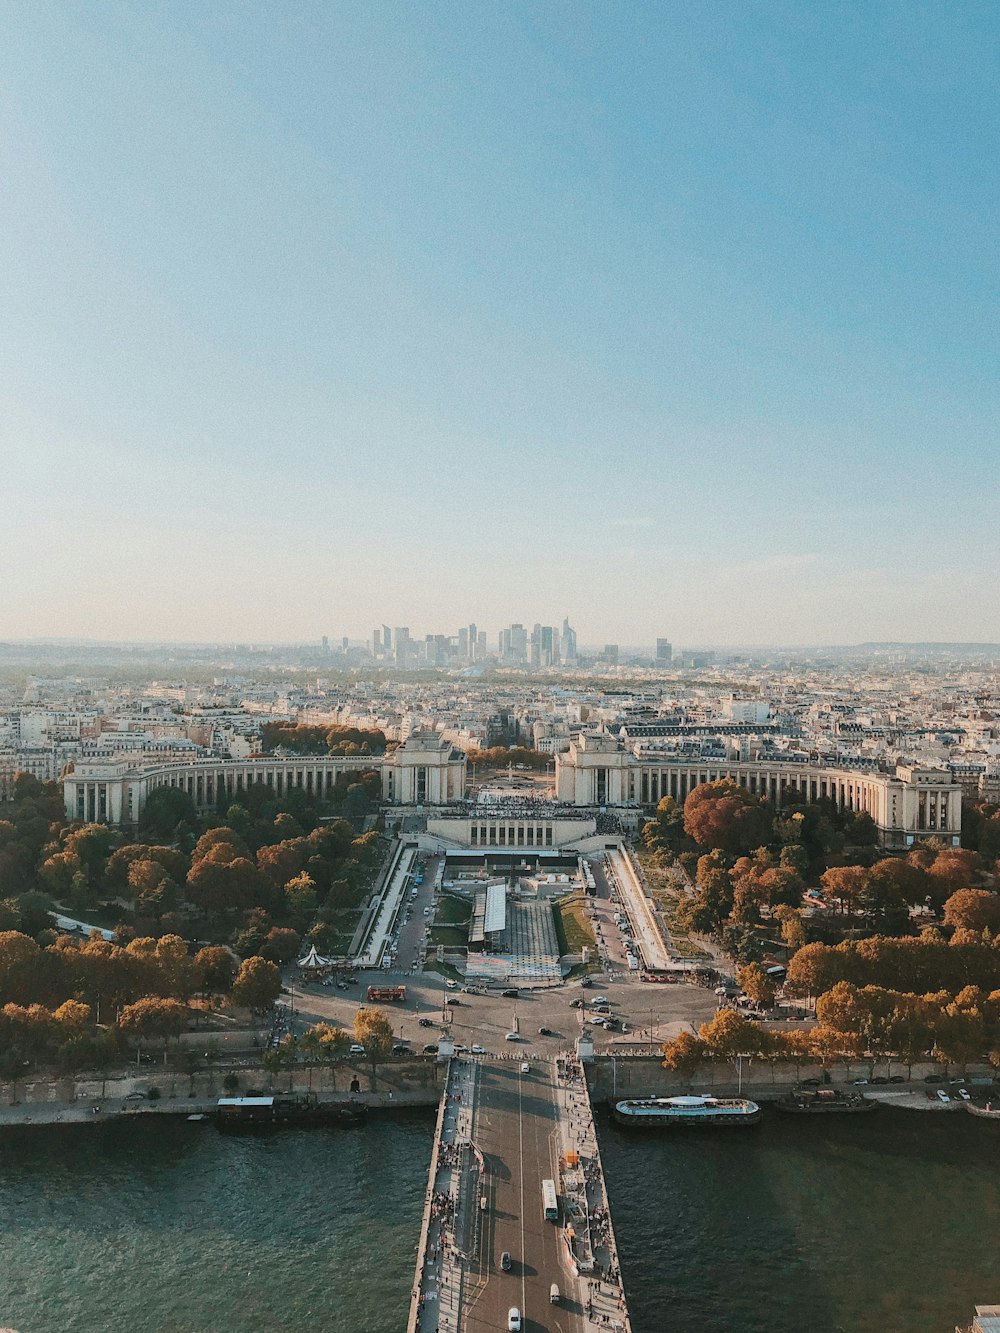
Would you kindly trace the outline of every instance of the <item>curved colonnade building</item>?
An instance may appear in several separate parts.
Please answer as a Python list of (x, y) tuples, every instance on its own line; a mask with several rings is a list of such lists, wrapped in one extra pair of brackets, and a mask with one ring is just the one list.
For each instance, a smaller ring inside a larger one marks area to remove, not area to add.
[(299, 756), (271, 756), (245, 760), (201, 759), (187, 763), (143, 766), (125, 761), (110, 763), (80, 763), (63, 780), (66, 817), (87, 822), (130, 824), (138, 820), (150, 793), (160, 787), (176, 788), (188, 793), (199, 811), (216, 807), (224, 790), (226, 800), (231, 802), (255, 783), (269, 784), (279, 797), (296, 788), (318, 797), (329, 794), (340, 776), (375, 770), (381, 775), (383, 802), (400, 805), (446, 805), (461, 799), (465, 792), (466, 756), (434, 732), (415, 732), (393, 752), (385, 757)]
[(689, 792), (702, 783), (729, 778), (752, 793), (767, 798), (777, 806), (829, 799), (840, 809), (869, 814), (877, 827), (880, 842), (887, 847), (905, 848), (921, 837), (937, 837), (958, 846), (961, 828), (961, 787), (946, 770), (900, 765), (891, 773), (784, 761), (679, 760), (626, 749), (613, 737), (602, 733), (576, 737), (567, 751), (556, 756), (556, 798), (578, 806), (654, 806), (667, 795), (682, 805)]
[[(621, 811), (627, 824), (666, 795), (680, 803), (699, 784), (727, 778), (778, 805), (829, 799), (839, 808), (870, 815), (886, 848), (904, 848), (923, 837), (937, 837), (958, 846), (961, 829), (961, 788), (946, 770), (900, 765), (892, 773), (786, 761), (679, 760), (628, 749), (612, 736), (602, 733), (576, 736), (569, 750), (556, 756), (556, 804), (550, 814), (535, 810), (523, 821), (525, 832), (507, 833), (510, 816), (479, 818), (464, 810), (460, 839), (471, 845), (554, 846), (556, 829), (548, 829), (558, 810)], [(178, 764), (143, 766), (128, 762), (81, 763), (63, 779), (66, 817), (84, 822), (136, 823), (151, 791), (164, 786), (185, 790), (200, 811), (217, 806), (223, 787), (227, 803), (255, 783), (268, 783), (279, 797), (295, 787), (318, 797), (329, 793), (342, 775), (374, 770), (380, 772), (384, 804), (411, 807), (447, 807), (464, 801), (466, 782), (466, 756), (435, 732), (415, 732), (394, 752), (384, 757), (292, 756), (239, 760), (203, 759)]]

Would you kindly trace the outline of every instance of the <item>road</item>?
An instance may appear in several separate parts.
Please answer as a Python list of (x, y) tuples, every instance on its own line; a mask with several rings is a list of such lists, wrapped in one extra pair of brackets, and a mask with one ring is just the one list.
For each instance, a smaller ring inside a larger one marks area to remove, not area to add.
[[(520, 1064), (481, 1066), (474, 1135), (487, 1163), (489, 1212), (483, 1241), (478, 1289), (473, 1274), (467, 1279), (464, 1328), (469, 1333), (494, 1333), (507, 1327), (507, 1312), (513, 1305), (521, 1309), (524, 1333), (583, 1333), (586, 1328), (579, 1281), (563, 1260), (564, 1247), (559, 1226), (542, 1217), (541, 1181), (546, 1178), (557, 1179), (558, 1142), (555, 1086), (550, 1063), (533, 1063), (529, 1074), (521, 1073)], [(512, 1256), (512, 1270), (503, 1273), (499, 1263), (504, 1250)], [(560, 1305), (550, 1304), (550, 1287), (555, 1282), (561, 1291)]]
[[(481, 1044), (494, 1054), (518, 1052), (549, 1057), (573, 1043), (586, 1026), (600, 1051), (647, 1041), (651, 1026), (657, 1040), (667, 1039), (681, 1029), (710, 1020), (718, 1005), (711, 991), (689, 984), (647, 985), (625, 970), (623, 940), (614, 922), (614, 909), (599, 858), (592, 862), (597, 889), (589, 904), (610, 979), (597, 975), (588, 990), (573, 982), (552, 989), (522, 990), (517, 999), (447, 990), (443, 977), (435, 973), (409, 970), (422, 959), (422, 935), (434, 918), (434, 882), (438, 858), (431, 857), (415, 897), (407, 897), (408, 914), (400, 929), (396, 968), (389, 972), (356, 970), (360, 983), (344, 991), (314, 983), (299, 984), (294, 966), (286, 971), (295, 992), (296, 1032), (320, 1020), (351, 1029), (358, 1005), (364, 1002), (367, 984), (406, 983), (408, 996), (404, 1005), (384, 1005), (397, 1037), (408, 1042), (416, 1053), (446, 1033), (465, 1045)], [(601, 993), (609, 998), (615, 1016), (626, 1021), (630, 1034), (609, 1034), (585, 1022), (585, 1011), (571, 1006), (573, 1000), (592, 998)], [(504, 1041), (505, 1033), (513, 1027), (514, 1016), (523, 1039), (519, 1046)], [(537, 1029), (543, 1026), (552, 1029), (553, 1037), (540, 1036)], [(446, 1008), (443, 1000), (450, 995), (458, 1002)], [(421, 1017), (433, 1026), (420, 1026)]]

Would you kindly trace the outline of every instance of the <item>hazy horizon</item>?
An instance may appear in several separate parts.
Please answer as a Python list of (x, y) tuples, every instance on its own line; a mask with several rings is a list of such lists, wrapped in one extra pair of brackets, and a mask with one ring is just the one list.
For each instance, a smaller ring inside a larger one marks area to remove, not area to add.
[(44, 0), (8, 13), (0, 65), (3, 82), (0, 447), (6, 510), (0, 541), (0, 640), (52, 637), (155, 642), (291, 642), (366, 636), (380, 621), (426, 632), (572, 619), (582, 642), (841, 645), (869, 641), (989, 641), (996, 636), (1000, 537), (994, 514), (998, 449), (997, 159), (1000, 13), (991, 7), (792, 6), (788, 1), (622, 10), (599, 3), (369, 6), (117, 3), (93, 8)]

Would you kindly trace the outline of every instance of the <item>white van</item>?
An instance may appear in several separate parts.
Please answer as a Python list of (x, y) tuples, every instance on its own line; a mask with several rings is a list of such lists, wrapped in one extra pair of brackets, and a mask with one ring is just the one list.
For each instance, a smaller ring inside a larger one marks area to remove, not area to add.
[(560, 1301), (560, 1292), (557, 1284), (553, 1283), (550, 1287), (550, 1296), (549, 1294), (550, 1303), (554, 1305), (558, 1305)]

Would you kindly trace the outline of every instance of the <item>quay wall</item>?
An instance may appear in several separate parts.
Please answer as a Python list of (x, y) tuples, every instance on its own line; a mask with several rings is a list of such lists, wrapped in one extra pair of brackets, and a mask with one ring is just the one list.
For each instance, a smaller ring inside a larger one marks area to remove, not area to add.
[(193, 1113), (213, 1110), (219, 1097), (226, 1094), (222, 1081), (231, 1073), (240, 1079), (236, 1095), (254, 1087), (278, 1094), (315, 1092), (323, 1102), (341, 1102), (353, 1098), (373, 1107), (432, 1107), (438, 1105), (447, 1077), (447, 1064), (429, 1057), (382, 1061), (373, 1073), (370, 1063), (352, 1062), (326, 1069), (298, 1067), (274, 1075), (255, 1063), (208, 1068), (192, 1074), (151, 1066), (111, 1078), (92, 1077), (18, 1080), (0, 1083), (0, 1125), (50, 1123), (95, 1118), (94, 1107), (108, 1108), (110, 1114), (119, 1112), (130, 1094), (159, 1090), (159, 1099), (128, 1102), (128, 1110), (143, 1113)]
[[(599, 1103), (644, 1096), (673, 1096), (691, 1091), (735, 1095), (739, 1091), (755, 1100), (765, 1101), (779, 1098), (804, 1079), (821, 1079), (825, 1085), (844, 1088), (851, 1086), (856, 1079), (888, 1075), (901, 1076), (913, 1085), (922, 1084), (926, 1074), (942, 1074), (942, 1066), (932, 1063), (915, 1064), (907, 1080), (907, 1066), (893, 1062), (888, 1066), (880, 1060), (874, 1070), (870, 1060), (837, 1063), (824, 1071), (821, 1065), (804, 1062), (797, 1066), (790, 1062), (771, 1062), (755, 1059), (743, 1059), (741, 1081), (734, 1061), (704, 1064), (691, 1075), (683, 1075), (664, 1068), (660, 1056), (637, 1055), (601, 1055), (595, 1056), (584, 1065), (592, 1101)], [(967, 1070), (969, 1079), (977, 1077), (979, 1066)], [(984, 1077), (992, 1072), (988, 1066), (981, 1066), (981, 1072)]]

